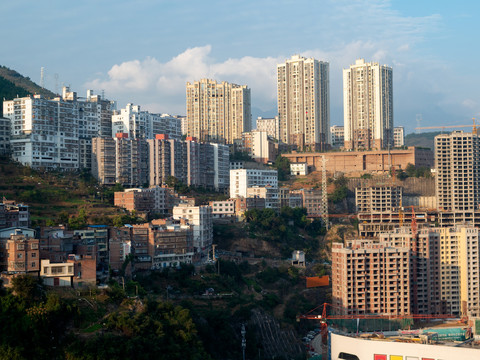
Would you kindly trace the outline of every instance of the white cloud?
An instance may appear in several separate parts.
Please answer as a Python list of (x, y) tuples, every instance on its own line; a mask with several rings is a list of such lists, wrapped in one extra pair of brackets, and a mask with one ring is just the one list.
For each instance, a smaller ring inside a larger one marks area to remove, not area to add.
[(105, 90), (107, 97), (118, 101), (120, 107), (124, 107), (127, 102), (138, 104), (151, 111), (185, 114), (185, 84), (203, 78), (211, 78), (216, 80), (248, 85), (252, 91), (252, 106), (266, 111), (276, 109), (276, 66), (295, 53), (330, 62), (331, 122), (338, 124), (343, 122), (342, 101), (342, 70), (360, 58), (393, 66), (394, 82), (395, 119), (397, 124), (407, 126), (407, 132), (413, 130), (415, 114), (422, 113), (425, 120), (448, 121), (438, 119), (443, 113), (444, 119), (457, 112), (474, 111), (478, 104), (470, 99), (474, 97), (466, 92), (455, 94), (458, 89), (452, 70), (440, 57), (425, 57), (422, 46), (442, 26), (441, 17), (436, 14), (422, 17), (405, 16), (393, 9), (389, 0), (330, 0), (326, 8), (327, 16), (322, 17), (322, 31), (318, 31), (317, 42), (308, 49), (299, 50), (291, 39), (286, 39), (284, 48), (273, 56), (261, 57), (250, 56), (216, 59), (211, 45), (191, 47), (163, 62), (151, 57), (136, 59), (113, 65), (106, 75), (100, 76), (85, 84), (85, 88), (91, 88), (97, 91)]
[(210, 57), (211, 45), (206, 46), (190, 48), (165, 63), (160, 62), (153, 58), (147, 58), (143, 60), (134, 60), (115, 65), (109, 70), (106, 78), (98, 78), (85, 84), (86, 87), (105, 91), (109, 98), (120, 100), (119, 106), (123, 107), (127, 101), (142, 105), (152, 111), (158, 111), (174, 113), (185, 113), (185, 83), (205, 78), (211, 78), (216, 80), (248, 85), (252, 90), (252, 95), (255, 99), (254, 106), (264, 107), (268, 110), (276, 96), (276, 65), (281, 59), (270, 57), (265, 58), (245, 57), (237, 59), (229, 59), (223, 62), (216, 62)]

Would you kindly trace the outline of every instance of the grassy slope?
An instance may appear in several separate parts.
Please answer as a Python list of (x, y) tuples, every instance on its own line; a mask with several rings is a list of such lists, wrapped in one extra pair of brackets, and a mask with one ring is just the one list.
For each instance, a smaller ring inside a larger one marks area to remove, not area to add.
[(107, 202), (101, 200), (101, 196), (97, 196), (98, 192), (102, 193), (104, 189), (98, 186), (94, 180), (82, 178), (79, 174), (69, 173), (47, 173), (36, 171), (24, 166), (15, 163), (4, 157), (0, 157), (0, 196), (12, 200), (25, 203), (31, 207), (32, 226), (44, 224), (47, 219), (56, 220), (60, 212), (65, 212), (71, 215), (78, 215), (79, 209), (85, 209), (89, 222), (98, 222), (104, 217), (110, 218), (123, 212)]

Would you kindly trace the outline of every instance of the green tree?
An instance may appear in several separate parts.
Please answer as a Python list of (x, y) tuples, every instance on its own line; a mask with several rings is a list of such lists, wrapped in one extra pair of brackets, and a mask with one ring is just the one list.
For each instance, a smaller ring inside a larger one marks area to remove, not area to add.
[(29, 303), (39, 299), (41, 295), (42, 291), (41, 285), (39, 279), (29, 275), (20, 275), (12, 278), (12, 288), (15, 294), (19, 297), (25, 300)]
[(416, 174), (416, 169), (414, 165), (410, 163), (408, 163), (408, 165), (406, 167), (405, 172), (408, 177), (416, 177), (417, 173)]
[(274, 165), (278, 172), (278, 180), (283, 181), (287, 180), (290, 172), (290, 160), (287, 158), (280, 155), (276, 159)]

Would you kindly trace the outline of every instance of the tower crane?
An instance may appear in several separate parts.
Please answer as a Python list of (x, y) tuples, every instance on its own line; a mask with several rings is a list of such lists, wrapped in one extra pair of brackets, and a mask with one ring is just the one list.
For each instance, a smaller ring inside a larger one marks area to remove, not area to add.
[[(328, 303), (324, 303), (305, 314), (297, 317), (297, 322), (301, 319), (316, 320), (320, 322), (320, 332), (322, 336), (322, 341), (326, 344), (328, 335), (328, 329), (327, 320), (352, 320), (359, 319), (368, 320), (372, 319), (389, 320), (414, 319), (450, 319), (457, 318), (457, 316), (449, 314), (376, 314), (341, 314), (337, 315), (333, 314), (327, 314), (327, 306), (338, 309), (341, 312), (346, 310), (344, 309)], [(322, 308), (322, 314), (314, 314), (315, 310), (320, 308)]]
[(477, 130), (476, 125), (475, 118), (472, 118), (473, 122), (473, 126), (472, 124), (468, 125), (451, 125), (437, 126), (417, 127), (416, 126), (415, 130), (426, 130), (437, 129), (441, 129), (442, 133), (445, 129), (467, 128), (471, 127), (472, 129), (472, 133), (477, 134)]

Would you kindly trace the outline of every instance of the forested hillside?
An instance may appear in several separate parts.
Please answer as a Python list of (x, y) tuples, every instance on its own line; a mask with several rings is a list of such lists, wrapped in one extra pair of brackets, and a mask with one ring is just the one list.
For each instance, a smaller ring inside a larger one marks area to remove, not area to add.
[(10, 100), (18, 96), (21, 97), (27, 96), (31, 94), (40, 94), (46, 97), (51, 98), (55, 96), (54, 93), (41, 87), (32, 81), (29, 77), (25, 77), (15, 71), (4, 66), (0, 66), (0, 114), (3, 114), (3, 100)]

